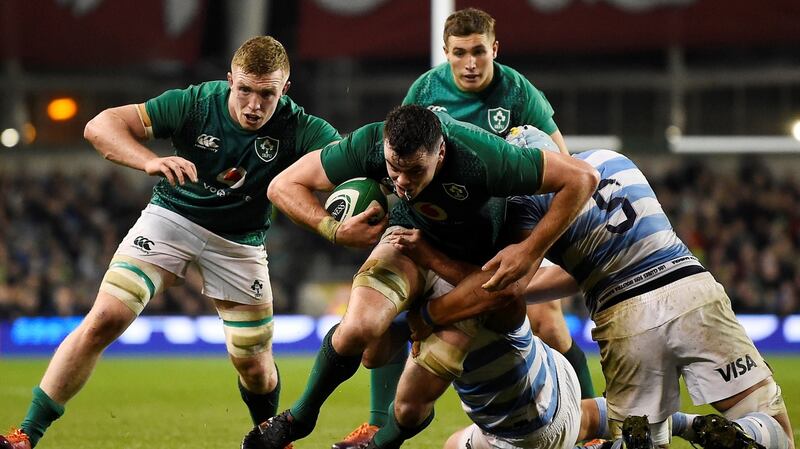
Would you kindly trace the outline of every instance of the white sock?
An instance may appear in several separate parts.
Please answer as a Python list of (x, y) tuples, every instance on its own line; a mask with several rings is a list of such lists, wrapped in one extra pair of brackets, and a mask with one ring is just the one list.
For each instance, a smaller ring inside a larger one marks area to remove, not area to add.
[(677, 436), (694, 443), (695, 433), (692, 427), (692, 424), (695, 418), (700, 415), (694, 414), (689, 414), (681, 412), (677, 412), (672, 415), (672, 436)]
[(744, 417), (737, 419), (734, 422), (740, 425), (746, 434), (750, 436), (757, 442), (763, 445), (768, 449), (787, 449), (789, 445), (788, 437), (778, 422), (770, 416), (759, 412), (755, 412), (744, 415)]

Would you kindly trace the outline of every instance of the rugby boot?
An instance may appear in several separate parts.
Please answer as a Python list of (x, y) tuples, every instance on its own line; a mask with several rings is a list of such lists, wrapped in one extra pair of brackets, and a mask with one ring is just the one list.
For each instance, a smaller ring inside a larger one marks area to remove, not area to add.
[(360, 448), (362, 444), (372, 439), (379, 429), (378, 426), (371, 425), (368, 423), (363, 423), (340, 441), (332, 445), (332, 449), (353, 449)]
[(256, 426), (244, 437), (241, 445), (241, 449), (289, 449), (292, 447), (291, 443), (310, 434), (312, 429), (306, 428), (296, 423), (288, 410), (286, 410)]
[(765, 449), (765, 447), (757, 442), (751, 437), (744, 432), (738, 424), (718, 415), (713, 414), (697, 416), (692, 423), (692, 427), (697, 437), (693, 440), (698, 443), (705, 449)]
[(612, 449), (613, 445), (613, 442), (608, 440), (602, 439), (594, 439), (589, 441), (584, 442), (580, 447), (587, 449)]
[(31, 444), (28, 435), (26, 434), (20, 429), (14, 428), (6, 435), (0, 435), (0, 449), (31, 449)]
[(624, 420), (622, 428), (622, 437), (625, 449), (653, 449), (654, 447), (652, 442), (648, 420), (646, 415), (644, 416), (629, 416)]

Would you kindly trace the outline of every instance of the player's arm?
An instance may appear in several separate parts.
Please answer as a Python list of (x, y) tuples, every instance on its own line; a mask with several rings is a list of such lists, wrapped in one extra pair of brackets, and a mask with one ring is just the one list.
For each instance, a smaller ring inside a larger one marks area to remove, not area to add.
[(84, 130), (84, 136), (104, 158), (121, 165), (144, 171), (150, 175), (164, 176), (172, 184), (178, 183), (183, 184), (188, 180), (197, 182), (197, 172), (193, 163), (185, 159), (175, 156), (161, 158), (141, 143), (149, 137), (145, 125), (149, 120), (143, 104), (136, 105), (132, 104), (123, 106), (106, 109), (89, 121)]
[(503, 249), (493, 258), (482, 267), (482, 271), (494, 271), (493, 276), (482, 286), (489, 291), (501, 290), (533, 269), (538, 268), (545, 253), (575, 219), (583, 206), (595, 190), (599, 181), (599, 176), (596, 170), (585, 162), (565, 155), (546, 151), (541, 153), (543, 160), (542, 167), (541, 184), (537, 193), (554, 193), (551, 205), (529, 236), (519, 243), (510, 245)]
[(550, 134), (551, 138), (558, 147), (562, 154), (569, 155), (570, 153), (568, 149), (564, 138), (559, 129)]
[(530, 303), (538, 303), (567, 297), (579, 293), (579, 286), (573, 277), (559, 266), (553, 265), (552, 266), (540, 267), (525, 287), (526, 300)]
[[(329, 179), (322, 164), (321, 157), (321, 150), (316, 150), (305, 155), (273, 179), (268, 188), (267, 194), (270, 201), (296, 223), (315, 231), (332, 242), (348, 246), (363, 247), (374, 245), (378, 240), (385, 226), (368, 224), (372, 218), (382, 213), (380, 206), (373, 206), (342, 223), (338, 222), (326, 211), (314, 192), (319, 191), (331, 191), (335, 186)], [(381, 223), (385, 225), (385, 218)]]

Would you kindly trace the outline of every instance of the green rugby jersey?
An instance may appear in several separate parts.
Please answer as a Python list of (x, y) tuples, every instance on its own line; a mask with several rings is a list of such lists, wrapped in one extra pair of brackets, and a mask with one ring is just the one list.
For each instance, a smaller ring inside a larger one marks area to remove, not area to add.
[[(443, 113), (437, 113), (442, 125), (446, 148), (443, 164), (430, 183), (411, 201), (401, 198), (390, 211), (390, 224), (420, 229), (434, 245), (452, 257), (481, 264), (496, 254), (495, 244), (505, 217), (505, 196), (521, 194), (533, 194), (539, 189), (542, 180), (543, 160), (540, 150), (522, 149), (509, 144), (503, 139), (468, 123), (460, 122)], [(348, 179), (363, 176), (391, 185), (386, 166), (383, 143), (383, 121), (360, 128), (341, 141), (324, 148), (321, 155), (323, 167), (331, 182), (338, 184)]]
[(144, 103), (146, 111), (152, 123), (154, 136), (158, 138), (170, 138), (176, 155), (195, 163), (199, 182), (172, 186), (163, 178), (154, 188), (151, 203), (164, 207), (217, 234), (239, 243), (257, 245), (263, 243), (269, 225), (272, 206), (266, 195), (268, 184), (276, 175), (306, 153), (320, 148), (340, 138), (338, 132), (323, 119), (308, 114), (287, 96), (281, 98), (274, 114), (259, 131), (244, 130), (228, 112), (229, 85), (224, 81), (211, 81), (184, 89), (170, 90)]
[(436, 111), (446, 112), (458, 120), (467, 122), (499, 135), (503, 136), (513, 127), (528, 124), (533, 125), (550, 135), (558, 129), (552, 117), (554, 112), (546, 97), (523, 76), (513, 68), (494, 62), (494, 72), (492, 83), (480, 92), (466, 92), (459, 89), (453, 77), (450, 65), (446, 63), (440, 64), (422, 75), (412, 84), (402, 104), (418, 104)]

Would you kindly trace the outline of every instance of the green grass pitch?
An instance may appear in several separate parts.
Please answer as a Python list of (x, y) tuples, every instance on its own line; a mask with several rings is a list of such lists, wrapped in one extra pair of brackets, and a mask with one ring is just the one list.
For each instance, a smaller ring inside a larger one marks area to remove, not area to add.
[[(237, 393), (235, 371), (224, 356), (205, 358), (103, 358), (84, 390), (68, 404), (65, 416), (54, 424), (39, 445), (37, 449), (117, 449), (206, 449), (238, 448), (241, 438), (250, 428), (249, 417)], [(354, 378), (344, 384), (325, 405), (315, 433), (294, 445), (298, 449), (325, 449), (367, 418), (369, 405), (369, 374), (363, 367)], [(40, 378), (48, 362), (44, 359), (0, 359), (0, 426), (6, 428), (18, 425), (28, 406), (31, 388)], [(409, 448), (440, 448), (452, 431), (469, 423), (451, 389), (437, 404), (435, 421), (427, 430), (404, 445)], [(782, 387), (796, 435), (800, 433), (800, 367), (800, 356), (768, 356)], [(296, 398), (303, 387), (312, 361), (311, 357), (278, 357), (283, 379), (281, 409), (285, 408)], [(598, 391), (602, 391), (602, 380), (597, 359), (591, 357), (590, 362)], [(709, 408), (693, 408), (685, 397), (684, 410), (707, 412)], [(676, 439), (672, 448), (691, 448), (687, 443)]]

